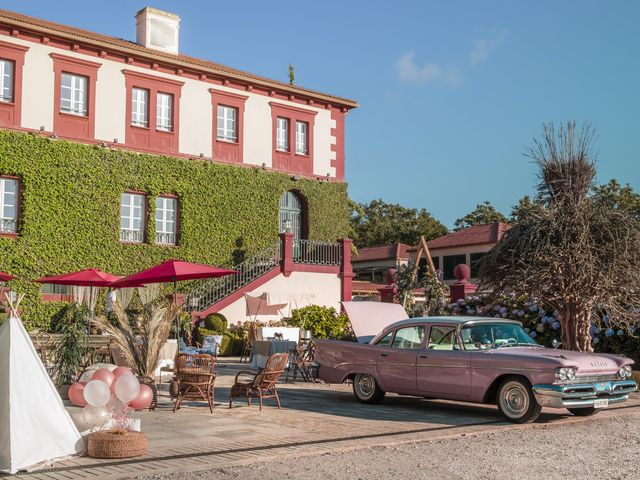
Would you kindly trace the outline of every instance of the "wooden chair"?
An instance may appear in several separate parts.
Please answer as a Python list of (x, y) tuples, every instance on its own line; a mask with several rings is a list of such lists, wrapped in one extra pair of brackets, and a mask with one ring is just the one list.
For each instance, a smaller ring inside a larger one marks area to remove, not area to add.
[(183, 400), (203, 400), (208, 403), (211, 413), (213, 413), (214, 399), (215, 363), (214, 357), (207, 354), (188, 354), (180, 353), (176, 358), (175, 366), (176, 370), (177, 396), (173, 411), (174, 412), (179, 409)]
[[(235, 398), (242, 397), (247, 397), (247, 405), (251, 405), (251, 399), (256, 396), (259, 400), (260, 412), (262, 408), (264, 398), (276, 398), (277, 408), (281, 408), (280, 400), (276, 388), (276, 383), (285, 370), (289, 356), (287, 353), (275, 353), (269, 357), (265, 366), (261, 371), (256, 374), (249, 371), (242, 371), (237, 374), (233, 385), (230, 392), (229, 408), (232, 408), (232, 403)], [(239, 381), (240, 375), (250, 375), (254, 378), (248, 381)]]
[(315, 381), (312, 375), (312, 368), (317, 365), (314, 360), (315, 352), (315, 344), (310, 340), (301, 340), (296, 347), (291, 350), (291, 357), (292, 361), (290, 362), (285, 381), (289, 382), (289, 375), (292, 370), (292, 383), (295, 383), (296, 378), (299, 373), (304, 382), (313, 382)]

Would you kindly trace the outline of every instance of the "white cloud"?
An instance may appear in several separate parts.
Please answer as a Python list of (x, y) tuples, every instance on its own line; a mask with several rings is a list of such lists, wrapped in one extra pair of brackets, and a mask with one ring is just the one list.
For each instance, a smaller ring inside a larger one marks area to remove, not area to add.
[(428, 63), (419, 67), (415, 61), (415, 51), (409, 51), (401, 56), (397, 61), (394, 67), (397, 77), (402, 83), (418, 85), (422, 85), (435, 82), (441, 82), (453, 85), (460, 83), (461, 79), (459, 72), (455, 68), (445, 67), (437, 63)]
[(507, 35), (507, 30), (502, 30), (493, 38), (476, 40), (473, 45), (473, 47), (469, 54), (469, 59), (472, 65), (476, 65), (487, 61), (491, 54), (504, 43)]

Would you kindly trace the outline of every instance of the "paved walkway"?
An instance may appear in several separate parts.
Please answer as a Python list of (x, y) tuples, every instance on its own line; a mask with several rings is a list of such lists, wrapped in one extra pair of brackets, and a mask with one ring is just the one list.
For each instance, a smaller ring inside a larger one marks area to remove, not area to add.
[[(279, 410), (268, 403), (261, 413), (255, 404), (249, 408), (244, 402), (236, 402), (233, 409), (228, 409), (228, 392), (236, 372), (245, 367), (225, 360), (219, 365), (215, 396), (217, 405), (212, 415), (205, 404), (185, 403), (177, 413), (170, 412), (173, 405), (168, 396), (161, 396), (159, 408), (153, 412), (139, 412), (134, 415), (141, 418), (143, 431), (149, 435), (149, 452), (145, 457), (115, 461), (80, 457), (58, 462), (45, 468), (17, 476), (26, 479), (111, 479), (211, 469), (292, 455), (296, 456), (377, 445), (417, 441), (499, 429), (528, 428), (503, 422), (495, 407), (442, 401), (435, 401), (391, 395), (380, 405), (364, 405), (356, 401), (349, 386), (296, 383), (279, 385), (283, 408)], [(552, 410), (544, 413), (539, 421), (551, 424), (590, 420), (561, 414)], [(618, 415), (624, 411), (640, 410), (640, 397), (634, 397), (630, 402), (603, 412), (599, 416)]]

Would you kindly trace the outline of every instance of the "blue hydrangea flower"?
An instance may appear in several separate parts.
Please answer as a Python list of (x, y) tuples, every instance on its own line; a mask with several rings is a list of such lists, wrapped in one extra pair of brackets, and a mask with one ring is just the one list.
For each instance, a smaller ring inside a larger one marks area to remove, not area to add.
[(600, 342), (600, 338), (598, 337), (594, 337), (596, 338), (593, 338), (592, 342), (594, 345), (599, 343)]
[(605, 336), (610, 337), (614, 335), (615, 335), (615, 331), (613, 329), (609, 328), (605, 331)]
[(554, 330), (559, 330), (561, 326), (560, 322), (554, 321), (551, 325)]
[(532, 338), (536, 338), (537, 336), (537, 335), (536, 331), (531, 331), (529, 334), (530, 337)]
[(620, 329), (616, 332), (618, 336), (623, 336), (625, 332), (624, 331), (623, 329)]

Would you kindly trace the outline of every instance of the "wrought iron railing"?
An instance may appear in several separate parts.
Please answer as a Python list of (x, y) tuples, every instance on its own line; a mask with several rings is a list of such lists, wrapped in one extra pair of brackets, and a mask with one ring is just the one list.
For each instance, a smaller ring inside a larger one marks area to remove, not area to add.
[(15, 233), (17, 229), (17, 221), (14, 219), (4, 218), (0, 218), (0, 233)]
[(340, 266), (342, 259), (342, 243), (328, 242), (313, 240), (307, 240), (301, 239), (293, 242), (293, 262), (303, 264), (321, 265)]
[(156, 244), (165, 245), (176, 245), (176, 234), (174, 233), (163, 233), (157, 232), (156, 234), (156, 238), (155, 242)]
[(281, 256), (281, 241), (259, 252), (250, 258), (231, 268), (239, 273), (236, 274), (204, 281), (199, 285), (187, 296), (185, 304), (189, 311), (201, 311), (218, 302), (275, 268), (279, 268)]
[(144, 239), (143, 231), (139, 230), (130, 230), (120, 229), (120, 240), (124, 242), (139, 243), (143, 243)]

